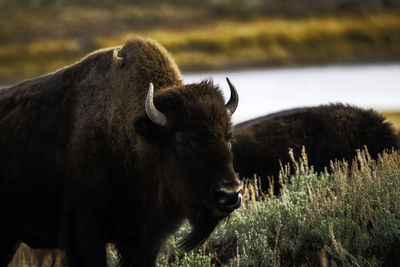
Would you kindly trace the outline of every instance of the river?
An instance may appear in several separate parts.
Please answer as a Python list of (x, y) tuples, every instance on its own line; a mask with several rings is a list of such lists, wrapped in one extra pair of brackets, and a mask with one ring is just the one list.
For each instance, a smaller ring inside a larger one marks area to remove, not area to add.
[(229, 89), (224, 77), (229, 77), (236, 87), (240, 98), (239, 106), (232, 119), (236, 123), (286, 109), (332, 103), (338, 102), (355, 105), (366, 108), (373, 108), (379, 110), (400, 110), (400, 64), (387, 64), (383, 65), (365, 65), (310, 67), (294, 68), (265, 69), (234, 71), (227, 71), (212, 73), (189, 73), (183, 74), (185, 83), (198, 82), (204, 79), (212, 78), (222, 89), (227, 99), (229, 96)]

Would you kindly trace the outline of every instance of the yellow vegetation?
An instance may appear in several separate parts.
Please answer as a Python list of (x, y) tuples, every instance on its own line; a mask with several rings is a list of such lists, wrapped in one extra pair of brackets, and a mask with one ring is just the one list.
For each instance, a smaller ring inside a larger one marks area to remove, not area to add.
[(385, 116), (387, 120), (388, 121), (393, 124), (393, 125), (398, 132), (400, 133), (400, 111), (384, 111), (386, 112), (381, 112), (383, 116)]
[[(392, 60), (400, 60), (400, 16), (395, 12), (378, 12), (367, 14), (349, 15), (293, 18), (271, 17), (260, 17), (244, 19), (224, 18), (211, 20), (207, 23), (178, 27), (167, 25), (156, 28), (136, 28), (118, 27), (120, 20), (126, 20), (128, 12), (133, 12), (133, 8), (125, 11), (119, 7), (120, 12), (101, 10), (67, 10), (59, 15), (58, 25), (49, 28), (55, 32), (48, 34), (48, 40), (45, 36), (22, 43), (14, 43), (12, 39), (0, 44), (0, 84), (7, 83), (43, 74), (72, 63), (92, 50), (121, 44), (132, 35), (141, 35), (156, 39), (169, 50), (182, 70), (196, 70), (230, 68), (303, 64), (317, 64), (335, 62), (354, 62)], [(104, 30), (95, 27), (97, 21), (111, 19), (111, 13), (115, 14), (114, 30), (110, 30), (110, 25), (99, 24)], [(34, 16), (25, 14), (17, 17), (26, 23), (35, 23)], [(76, 32), (74, 38), (63, 32), (56, 34), (64, 24), (69, 26), (68, 32)], [(77, 38), (81, 26), (91, 34)], [(7, 36), (7, 28), (0, 27), (0, 36)], [(45, 15), (40, 24), (53, 23)], [(169, 9), (161, 9), (165, 16), (171, 16)], [(154, 10), (141, 10), (149, 16)], [(189, 9), (185, 14), (193, 15)]]

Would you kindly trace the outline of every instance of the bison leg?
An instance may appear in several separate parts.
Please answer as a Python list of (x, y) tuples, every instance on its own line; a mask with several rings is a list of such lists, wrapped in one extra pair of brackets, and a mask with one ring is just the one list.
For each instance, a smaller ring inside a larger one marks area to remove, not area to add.
[(119, 266), (123, 267), (140, 266), (150, 267), (155, 266), (155, 264), (160, 245), (155, 244), (151, 245), (149, 244), (145, 244), (141, 242), (133, 242), (129, 243), (122, 244), (120, 243), (116, 245), (120, 259)]
[(105, 243), (101, 242), (92, 236), (85, 235), (85, 237), (78, 237), (73, 243), (72, 239), (67, 247), (67, 257), (69, 266), (83, 266), (87, 267), (94, 266), (104, 267), (107, 266), (106, 261)]
[(19, 242), (15, 240), (8, 237), (1, 236), (0, 239), (0, 267), (6, 267), (11, 261), (18, 247), (19, 243)]
[(72, 223), (68, 223), (66, 230), (67, 236), (65, 247), (66, 247), (68, 266), (83, 266), (87, 267), (96, 266), (103, 267), (107, 266), (106, 261), (106, 251), (103, 230), (102, 232), (98, 226), (99, 222), (89, 215), (85, 214), (75, 219)]

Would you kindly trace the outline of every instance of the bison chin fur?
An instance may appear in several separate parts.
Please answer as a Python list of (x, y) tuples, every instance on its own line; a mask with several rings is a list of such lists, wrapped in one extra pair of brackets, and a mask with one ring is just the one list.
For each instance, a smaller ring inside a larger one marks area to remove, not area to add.
[(179, 246), (182, 250), (189, 251), (202, 245), (207, 239), (219, 223), (220, 219), (210, 216), (206, 213), (202, 213), (196, 222), (192, 227), (191, 231), (184, 239), (180, 241)]

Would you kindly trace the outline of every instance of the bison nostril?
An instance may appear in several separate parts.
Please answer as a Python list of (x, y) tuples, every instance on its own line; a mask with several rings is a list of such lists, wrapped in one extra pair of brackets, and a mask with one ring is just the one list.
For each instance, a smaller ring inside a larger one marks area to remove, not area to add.
[(239, 190), (235, 192), (231, 192), (223, 190), (215, 190), (215, 196), (219, 203), (226, 207), (226, 208), (233, 209), (239, 207), (242, 199), (242, 196), (240, 192), (242, 190)]
[(223, 190), (215, 190), (215, 196), (218, 201), (222, 204), (224, 204), (228, 201), (229, 197), (229, 193)]

